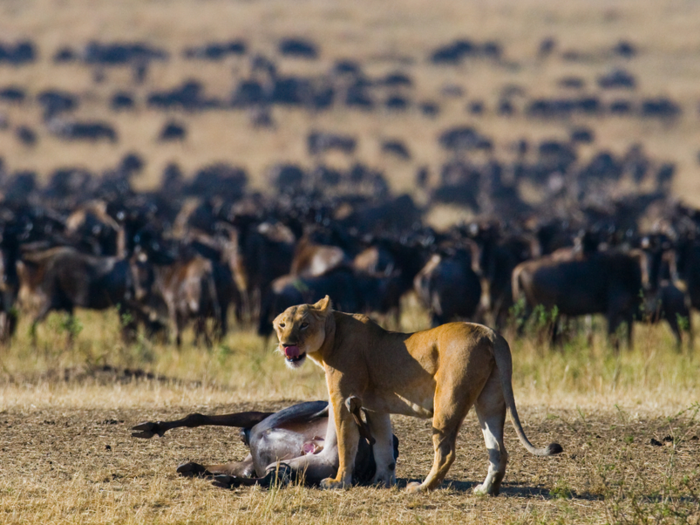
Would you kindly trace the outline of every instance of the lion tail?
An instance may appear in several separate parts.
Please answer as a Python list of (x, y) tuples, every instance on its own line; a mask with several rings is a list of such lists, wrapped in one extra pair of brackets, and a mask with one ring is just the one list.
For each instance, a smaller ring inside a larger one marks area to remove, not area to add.
[(538, 448), (534, 447), (527, 437), (524, 431), (517, 412), (512, 385), (512, 358), (510, 349), (508, 344), (504, 338), (494, 332), (495, 336), (493, 340), (494, 347), (494, 356), (500, 377), (506, 405), (510, 413), (513, 425), (520, 441), (529, 452), (537, 456), (552, 456), (560, 453), (564, 450), (559, 443), (552, 443), (544, 448)]

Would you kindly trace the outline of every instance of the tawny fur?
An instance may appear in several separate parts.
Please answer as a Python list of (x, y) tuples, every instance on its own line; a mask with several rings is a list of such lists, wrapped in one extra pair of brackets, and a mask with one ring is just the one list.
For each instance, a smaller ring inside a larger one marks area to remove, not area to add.
[(410, 334), (386, 331), (364, 315), (354, 315), (333, 311), (328, 296), (315, 304), (290, 307), (273, 321), (282, 349), (291, 346), (298, 346), (300, 357), (286, 360), (291, 367), (299, 367), (306, 355), (325, 371), (338, 442), (339, 464), (337, 477), (324, 480), (322, 486), (332, 488), (348, 486), (352, 479), (352, 463), (359, 439), (358, 429), (344, 403), (351, 395), (359, 398), (367, 412), (368, 424), (376, 441), (374, 452), (377, 468), (374, 483), (388, 486), (395, 483), (395, 468), (391, 438), (392, 432), (389, 414), (393, 413), (432, 419), (435, 456), (432, 469), (422, 484), (410, 484), (409, 490), (431, 490), (439, 486), (455, 458), (455, 442), (460, 427), (469, 409), (475, 406), (489, 454), (490, 465), (485, 481), (476, 488), (476, 492), (497, 495), (505, 472), (508, 456), (503, 443), (503, 428), (507, 408), (510, 413), (518, 436), (527, 450), (536, 455), (551, 455), (561, 452), (561, 447), (554, 443), (543, 449), (535, 449), (525, 435), (518, 417), (512, 391), (512, 360), (507, 341), (486, 326), (469, 323), (450, 323), (431, 329)]

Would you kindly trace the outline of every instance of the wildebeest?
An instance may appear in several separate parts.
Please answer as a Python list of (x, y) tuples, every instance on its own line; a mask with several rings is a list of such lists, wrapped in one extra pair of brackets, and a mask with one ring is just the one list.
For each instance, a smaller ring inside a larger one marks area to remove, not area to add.
[(17, 237), (16, 226), (7, 224), (3, 229), (0, 244), (0, 316), (0, 341), (6, 343), (10, 341), (16, 329), (17, 321), (17, 301), (20, 285), (17, 269), (17, 263), (19, 256), (19, 241)]
[(261, 310), (258, 326), (259, 335), (268, 336), (271, 332), (271, 321), (280, 313), (290, 306), (297, 304), (314, 302), (327, 295), (331, 296), (339, 309), (350, 312), (370, 312), (387, 313), (397, 305), (400, 293), (398, 276), (377, 276), (355, 271), (346, 267), (338, 267), (321, 275), (312, 277), (302, 277), (287, 275), (275, 279), (272, 283), (270, 293), (265, 296)]
[(639, 312), (638, 319), (655, 324), (662, 320), (667, 321), (676, 341), (676, 347), (680, 351), (682, 347), (683, 332), (687, 333), (689, 348), (693, 349), (693, 340), (692, 319), (690, 305), (690, 300), (686, 293), (671, 282), (663, 281), (654, 292), (646, 293), (643, 311)]
[(86, 140), (93, 141), (106, 140), (115, 144), (118, 140), (118, 135), (113, 126), (106, 122), (96, 121), (69, 121), (56, 118), (49, 121), (47, 124), (48, 129), (56, 136), (65, 140)]
[(624, 322), (627, 326), (627, 340), (630, 347), (632, 343), (633, 320), (641, 304), (641, 295), (646, 284), (643, 274), (643, 262), (639, 259), (645, 256), (640, 253), (624, 253), (614, 250), (595, 252), (588, 254), (569, 249), (561, 249), (553, 254), (521, 263), (513, 270), (512, 279), (513, 298), (516, 303), (523, 297), (529, 309), (541, 305), (548, 311), (569, 317), (599, 313), (605, 315), (608, 323), (608, 334), (612, 336)]
[(414, 288), (423, 305), (430, 310), (433, 327), (443, 324), (458, 318), (474, 319), (481, 302), (482, 288), (478, 263), (478, 247), (473, 253), (462, 248), (454, 249), (450, 254), (434, 254), (421, 271), (414, 278)]
[(158, 140), (162, 142), (173, 141), (184, 141), (187, 135), (187, 130), (184, 124), (179, 123), (174, 121), (169, 121), (164, 125), (159, 134)]
[(63, 246), (41, 251), (22, 254), (21, 261), (22, 265), (20, 275), (24, 285), (38, 302), (38, 310), (32, 322), (32, 333), (35, 333), (36, 327), (52, 310), (65, 311), (72, 317), (75, 307), (101, 310), (117, 307), (122, 308), (124, 313), (128, 312), (134, 300), (134, 280), (129, 259), (122, 257), (101, 257), (84, 254), (71, 247)]
[[(334, 424), (328, 424), (332, 416), (332, 408), (325, 400), (297, 404), (277, 412), (246, 412), (215, 416), (192, 414), (180, 420), (168, 422), (147, 422), (134, 426), (132, 437), (150, 438), (156, 435), (162, 436), (165, 432), (174, 428), (213, 425), (241, 428), (241, 438), (251, 452), (243, 461), (220, 465), (203, 465), (191, 462), (180, 465), (176, 471), (185, 476), (213, 476), (215, 485), (228, 488), (244, 485), (256, 485), (269, 486), (277, 480), (287, 482), (301, 480), (307, 485), (318, 485), (323, 479), (336, 474), (338, 467), (337, 439)], [(346, 408), (351, 411), (362, 436), (355, 460), (353, 482), (360, 485), (370, 485), (376, 469), (373, 452), (373, 440), (367, 424), (362, 418), (359, 399), (350, 397), (346, 402)], [(398, 458), (398, 439), (393, 436), (394, 459)]]
[(180, 346), (182, 342), (182, 333), (189, 320), (194, 320), (195, 342), (203, 335), (207, 346), (211, 345), (212, 341), (206, 326), (207, 318), (213, 318), (215, 326), (214, 335), (219, 338), (226, 334), (227, 327), (228, 297), (219, 297), (216, 285), (214, 263), (207, 259), (188, 250), (173, 258), (169, 253), (140, 251), (136, 263), (136, 290), (140, 301), (145, 304), (153, 302), (153, 294), (156, 301), (162, 300), (166, 305), (171, 328), (174, 332), (176, 345)]

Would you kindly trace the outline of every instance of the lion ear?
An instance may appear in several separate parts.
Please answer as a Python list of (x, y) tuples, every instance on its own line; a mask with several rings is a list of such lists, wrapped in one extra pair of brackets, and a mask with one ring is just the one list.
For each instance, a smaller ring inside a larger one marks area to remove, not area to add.
[(325, 312), (331, 310), (332, 306), (330, 298), (327, 294), (325, 297), (313, 305), (314, 308), (322, 312)]

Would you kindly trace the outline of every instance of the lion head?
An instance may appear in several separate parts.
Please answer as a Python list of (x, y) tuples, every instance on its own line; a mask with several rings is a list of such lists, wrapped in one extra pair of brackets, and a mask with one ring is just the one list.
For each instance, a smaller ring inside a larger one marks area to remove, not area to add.
[(330, 298), (327, 296), (313, 305), (307, 304), (290, 307), (274, 319), (273, 325), (279, 340), (279, 349), (284, 356), (288, 367), (297, 368), (303, 364), (307, 355), (320, 364), (320, 359), (314, 359), (314, 355), (319, 351), (325, 340), (326, 334), (326, 316), (332, 311)]

